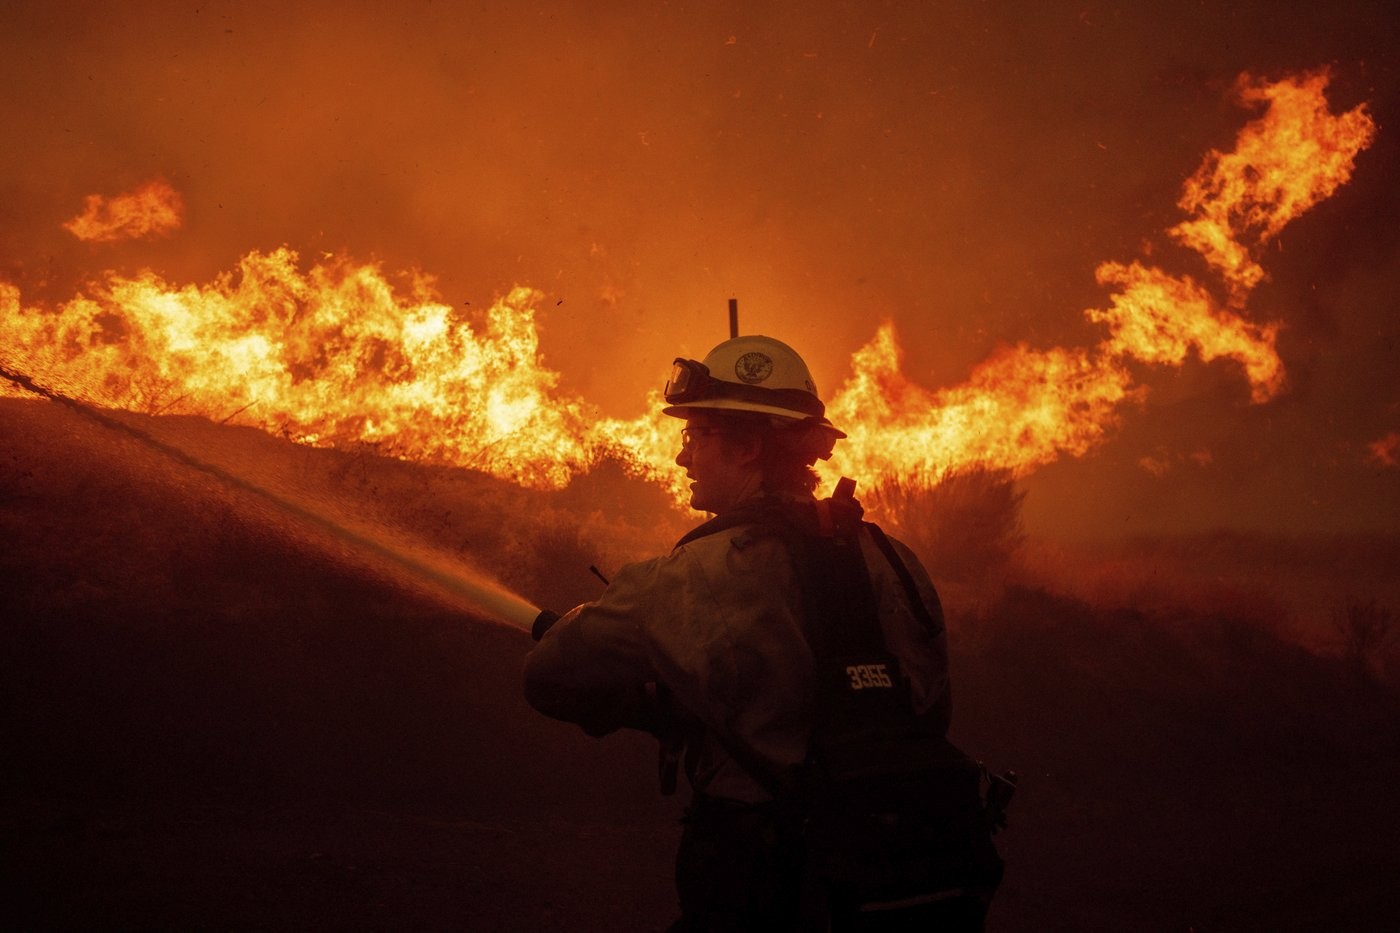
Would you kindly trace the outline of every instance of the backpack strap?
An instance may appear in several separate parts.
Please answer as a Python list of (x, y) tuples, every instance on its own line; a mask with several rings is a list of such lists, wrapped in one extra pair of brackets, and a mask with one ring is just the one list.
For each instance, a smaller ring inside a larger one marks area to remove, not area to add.
[[(882, 529), (873, 523), (862, 523), (895, 572), (905, 591), (912, 610), (920, 622), (931, 632), (938, 627), (910, 571)], [(941, 604), (939, 610), (941, 616)]]

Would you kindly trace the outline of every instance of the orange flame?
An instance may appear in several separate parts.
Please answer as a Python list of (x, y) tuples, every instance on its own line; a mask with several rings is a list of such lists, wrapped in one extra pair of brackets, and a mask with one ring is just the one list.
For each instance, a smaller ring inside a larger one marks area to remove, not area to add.
[(531, 305), (537, 295), (518, 288), (492, 306), (478, 326), (435, 298), (426, 279), (414, 279), (402, 298), (376, 266), (333, 262), (298, 272), (296, 254), (286, 248), (244, 257), (237, 276), (223, 276), (210, 286), (171, 287), (149, 272), (138, 278), (111, 276), (97, 295), (77, 298), (52, 313), (22, 306), (13, 286), (0, 293), (5, 343), (28, 349), (25, 365), (54, 385), (102, 405), (148, 412), (181, 411), (259, 424), (308, 443), (369, 443), (389, 454), (472, 466), (527, 485), (560, 485), (596, 458), (581, 404), (549, 394), (558, 376), (542, 366)]
[[(286, 248), (244, 256), (238, 270), (205, 286), (168, 284), (150, 272), (134, 278), (111, 274), (89, 293), (52, 309), (23, 306), (18, 289), (0, 281), (0, 345), (14, 366), (65, 392), (103, 405), (148, 412), (185, 412), (261, 426), (308, 444), (371, 444), (386, 454), (471, 467), (533, 487), (557, 487), (609, 457), (687, 500), (682, 473), (674, 466), (677, 425), (659, 414), (659, 398), (649, 398), (648, 413), (630, 421), (599, 418), (583, 401), (557, 393), (558, 375), (545, 365), (534, 323), (535, 291), (517, 287), (477, 318), (442, 303), (430, 279), (417, 273), (392, 283), (378, 266), (336, 259), (300, 271), (296, 254)], [(1278, 395), (1285, 373), (1274, 347), (1278, 324), (1256, 324), (1243, 317), (1244, 299), (1263, 274), (1251, 252), (1350, 177), (1354, 156), (1374, 138), (1374, 125), (1362, 107), (1332, 118), (1322, 94), (1328, 77), (1322, 72), (1269, 85), (1241, 79), (1240, 98), (1268, 109), (1242, 131), (1232, 154), (1210, 153), (1185, 188), (1180, 205), (1193, 216), (1167, 233), (1200, 253), (1224, 278), (1230, 300), (1218, 302), (1201, 283), (1139, 263), (1106, 262), (1097, 269), (1098, 282), (1116, 289), (1107, 307), (1083, 312), (1109, 332), (1094, 348), (1001, 347), (958, 385), (930, 392), (903, 377), (894, 327), (887, 322), (852, 358), (852, 374), (829, 404), (829, 415), (849, 434), (826, 473), (855, 475), (871, 486), (891, 479), (928, 485), (959, 469), (980, 465), (1022, 474), (1064, 456), (1082, 456), (1104, 440), (1119, 422), (1121, 406), (1145, 398), (1127, 364), (1180, 365), (1192, 351), (1204, 360), (1229, 359), (1241, 365), (1256, 403)], [(88, 199), (89, 212), (67, 226), (84, 239), (145, 235), (178, 224), (178, 196), (160, 181), (125, 197)]]
[(178, 193), (166, 182), (156, 179), (128, 193), (106, 198), (99, 194), (87, 195), (84, 213), (62, 225), (80, 240), (92, 242), (107, 242), (126, 239), (135, 239), (164, 234), (180, 227), (184, 204)]
[(973, 464), (1022, 472), (1057, 459), (1062, 454), (1080, 455), (1094, 446), (1114, 423), (1116, 406), (1130, 395), (1128, 374), (1111, 360), (1079, 350), (1033, 350), (1022, 344), (1001, 349), (976, 369), (964, 385), (931, 393), (908, 382), (899, 371), (900, 353), (891, 323), (884, 324), (870, 343), (856, 353), (852, 362), (855, 373), (829, 405), (829, 416), (849, 434), (831, 461), (832, 472), (865, 477), (872, 481), (895, 476), (924, 485), (934, 484), (947, 472)]
[[(479, 322), (440, 302), (429, 279), (413, 275), (401, 295), (377, 266), (333, 259), (301, 273), (293, 250), (245, 255), (236, 275), (222, 275), (211, 286), (172, 286), (150, 272), (131, 278), (111, 274), (100, 287), (53, 310), (23, 306), (18, 288), (0, 281), (0, 344), (11, 349), (9, 363), (53, 389), (107, 407), (150, 413), (193, 413), (222, 421), (256, 425), (302, 443), (325, 445), (367, 444), (388, 455), (473, 468), (531, 487), (556, 489), (608, 456), (620, 460), (637, 475), (671, 485), (679, 498), (684, 481), (672, 464), (677, 428), (652, 414), (633, 421), (597, 418), (582, 401), (555, 394), (558, 374), (544, 365), (533, 316), (539, 293), (518, 287), (492, 305)], [(26, 394), (1, 381), (0, 394)]]
[(1121, 286), (1122, 291), (1111, 297), (1112, 307), (1106, 310), (1089, 309), (1085, 313), (1089, 320), (1109, 325), (1111, 334), (1099, 349), (1121, 356), (1130, 356), (1147, 363), (1181, 365), (1193, 347), (1201, 359), (1208, 362), (1220, 358), (1233, 358), (1243, 366), (1255, 402), (1265, 402), (1282, 388), (1284, 369), (1274, 349), (1278, 324), (1256, 325), (1218, 307), (1208, 292), (1188, 277), (1175, 277), (1136, 262), (1130, 264), (1104, 263), (1096, 272), (1100, 284)]
[(1266, 103), (1267, 111), (1241, 131), (1231, 154), (1211, 151), (1186, 185), (1179, 205), (1196, 216), (1167, 232), (1203, 255), (1222, 275), (1230, 292), (1229, 310), (1193, 279), (1136, 263), (1104, 262), (1095, 272), (1101, 284), (1118, 288), (1107, 309), (1086, 309), (1086, 318), (1109, 327), (1109, 335), (1095, 349), (1034, 351), (1022, 346), (1002, 350), (975, 369), (965, 384), (933, 394), (908, 383), (898, 371), (898, 349), (889, 324), (852, 359), (854, 374), (832, 403), (832, 417), (851, 434), (832, 467), (877, 481), (884, 476), (933, 482), (947, 473), (976, 464), (1021, 474), (1063, 456), (1082, 456), (1114, 427), (1119, 403), (1142, 399), (1146, 389), (1133, 387), (1123, 360), (1180, 366), (1192, 350), (1203, 360), (1231, 359), (1242, 366), (1256, 404), (1273, 398), (1284, 388), (1285, 370), (1275, 348), (1278, 323), (1255, 324), (1238, 315), (1251, 288), (1264, 278), (1250, 251), (1275, 237), (1286, 223), (1329, 195), (1350, 178), (1355, 156), (1372, 142), (1376, 127), (1363, 106), (1333, 118), (1323, 94), (1329, 75), (1324, 71), (1267, 85), (1242, 77), (1237, 87), (1243, 104)]
[(1356, 155), (1371, 144), (1377, 129), (1364, 104), (1336, 117), (1330, 112), (1324, 92), (1331, 78), (1326, 69), (1268, 84), (1243, 74), (1236, 83), (1236, 96), (1242, 105), (1266, 105), (1265, 113), (1247, 126), (1228, 155), (1213, 149), (1186, 184), (1178, 206), (1194, 216), (1168, 231), (1175, 239), (1200, 253), (1224, 278), (1238, 301), (1266, 277), (1252, 253), (1274, 238), (1286, 224), (1331, 194), (1350, 179)]

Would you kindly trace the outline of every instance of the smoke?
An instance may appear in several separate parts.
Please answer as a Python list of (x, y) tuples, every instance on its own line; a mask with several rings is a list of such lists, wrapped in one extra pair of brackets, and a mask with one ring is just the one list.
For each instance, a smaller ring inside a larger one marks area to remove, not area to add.
[[(144, 381), (154, 372), (198, 412), (236, 402), (238, 413), (259, 404), (262, 424), (281, 422), (309, 441), (346, 437), (392, 444), (398, 453), (441, 457), (526, 481), (561, 483), (596, 458), (575, 403), (550, 393), (558, 378), (540, 365), (533, 305), (539, 294), (519, 287), (489, 311), (485, 342), (449, 306), (433, 300), (430, 282), (416, 275), (411, 306), (402, 306), (374, 266), (329, 271), (318, 265), (305, 280), (294, 269), (296, 255), (284, 247), (265, 257), (255, 251), (243, 257), (236, 293), (223, 278), (213, 289), (172, 289), (150, 275), (137, 284), (109, 275), (110, 311), (80, 298), (56, 314), (10, 311), (21, 319), (18, 345), (77, 366), (98, 382), (87, 355), (94, 344), (151, 347), (119, 361)], [(1139, 263), (1106, 262), (1097, 269), (1100, 283), (1117, 287), (1109, 309), (1085, 312), (1090, 320), (1108, 325), (1111, 336), (1092, 351), (1034, 350), (1023, 343), (988, 358), (965, 384), (933, 395), (904, 379), (891, 324), (852, 358), (854, 375), (831, 401), (830, 414), (850, 432), (837, 467), (879, 478), (896, 476), (927, 481), (974, 463), (1023, 473), (1065, 454), (1083, 455), (1115, 424), (1117, 403), (1141, 396), (1120, 360), (1179, 365), (1193, 351), (1205, 362), (1225, 357), (1242, 364), (1255, 403), (1270, 401), (1283, 388), (1284, 368), (1274, 349), (1278, 324), (1255, 325), (1237, 315), (1265, 273), (1253, 255), (1288, 223), (1349, 180), (1356, 155), (1370, 144), (1376, 127), (1363, 106), (1334, 117), (1324, 96), (1329, 76), (1322, 72), (1274, 83), (1242, 81), (1241, 97), (1267, 105), (1263, 115), (1242, 130), (1231, 153), (1210, 152), (1181, 198), (1194, 217), (1170, 230), (1222, 273), (1231, 294), (1228, 311), (1194, 280)], [(160, 181), (111, 201), (89, 195), (87, 214), (65, 227), (86, 240), (112, 240), (167, 229), (179, 219), (174, 189)], [(657, 431), (645, 421), (605, 430), (608, 444), (623, 443), (645, 462)], [(461, 412), (485, 411), (484, 422), (461, 434), (441, 422), (423, 437), (425, 418), (461, 422)], [(128, 374), (108, 371), (101, 382), (125, 383)], [(53, 324), (81, 334), (54, 333)]]
[(1400, 432), (1391, 432), (1385, 436), (1373, 441), (1367, 445), (1367, 462), (1389, 468), (1400, 466)]
[[(539, 347), (565, 394), (594, 400), (606, 415), (634, 416), (674, 355), (698, 356), (724, 335), (724, 299), (737, 295), (743, 329), (780, 335), (808, 355), (822, 387), (839, 385), (851, 355), (886, 317), (898, 325), (915, 384), (955, 386), (998, 345), (1090, 346), (1101, 333), (1077, 312), (1104, 302), (1092, 270), (1180, 221), (1179, 189), (1209, 147), (1227, 150), (1240, 121), (1227, 92), (1239, 73), (1275, 76), (1333, 61), (1339, 110), (1369, 99), (1382, 126), (1394, 108), (1395, 24), (1371, 5), (1245, 4), (1225, 13), (1188, 4), (1147, 9), (1050, 9), (1031, 3), (977, 7), (710, 4), (704, 10), (563, 2), (538, 10), (422, 6), (133, 3), (94, 9), (24, 2), (7, 5), (0, 37), (1, 118), (24, 142), (0, 154), (0, 275), (33, 300), (70, 297), (95, 267), (156, 268), (171, 282), (209, 282), (254, 249), (347, 255), (426, 272), (452, 307), (484, 308), (519, 283), (543, 292)], [(1365, 495), (1392, 496), (1363, 463), (1367, 444), (1394, 431), (1395, 376), (1384, 349), (1394, 330), (1382, 299), (1396, 284), (1393, 186), (1365, 162), (1325, 215), (1276, 239), (1260, 263), (1272, 276), (1253, 293), (1260, 319), (1284, 321), (1277, 345), (1297, 394), (1259, 413), (1241, 405), (1239, 381), (1191, 364), (1168, 380), (1151, 373), (1152, 425), (1135, 450), (1121, 436), (1075, 467), (1059, 502), (1026, 505), (1028, 525), (1045, 530), (1045, 511), (1075, 513), (1075, 523), (1108, 533), (1122, 526), (1085, 503), (1135, 498), (1148, 477), (1147, 502), (1172, 502), (1200, 527), (1217, 521), (1366, 524)], [(103, 244), (100, 255), (59, 227), (94, 192), (125, 192), (161, 175), (185, 196), (184, 226), (175, 237)], [(1213, 466), (1189, 463), (1153, 478), (1136, 465), (1148, 453), (1205, 449)], [(1235, 504), (1239, 486), (1267, 487), (1266, 502)], [(1368, 156), (1389, 165), (1388, 143)]]

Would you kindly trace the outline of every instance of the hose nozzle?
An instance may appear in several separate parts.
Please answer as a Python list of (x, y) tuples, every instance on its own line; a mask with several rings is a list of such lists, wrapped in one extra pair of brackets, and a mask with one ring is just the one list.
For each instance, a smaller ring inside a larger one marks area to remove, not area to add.
[(531, 628), (531, 634), (534, 641), (539, 641), (550, 628), (561, 618), (559, 613), (546, 609), (540, 611), (535, 619)]

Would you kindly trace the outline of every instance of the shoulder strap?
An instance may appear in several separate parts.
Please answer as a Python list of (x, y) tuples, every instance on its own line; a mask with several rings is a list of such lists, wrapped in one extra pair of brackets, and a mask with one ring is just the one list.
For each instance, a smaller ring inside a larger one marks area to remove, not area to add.
[(910, 571), (882, 529), (873, 523), (863, 523), (874, 541), (892, 567), (906, 592), (912, 610), (920, 622), (930, 631), (935, 631), (938, 627)]

